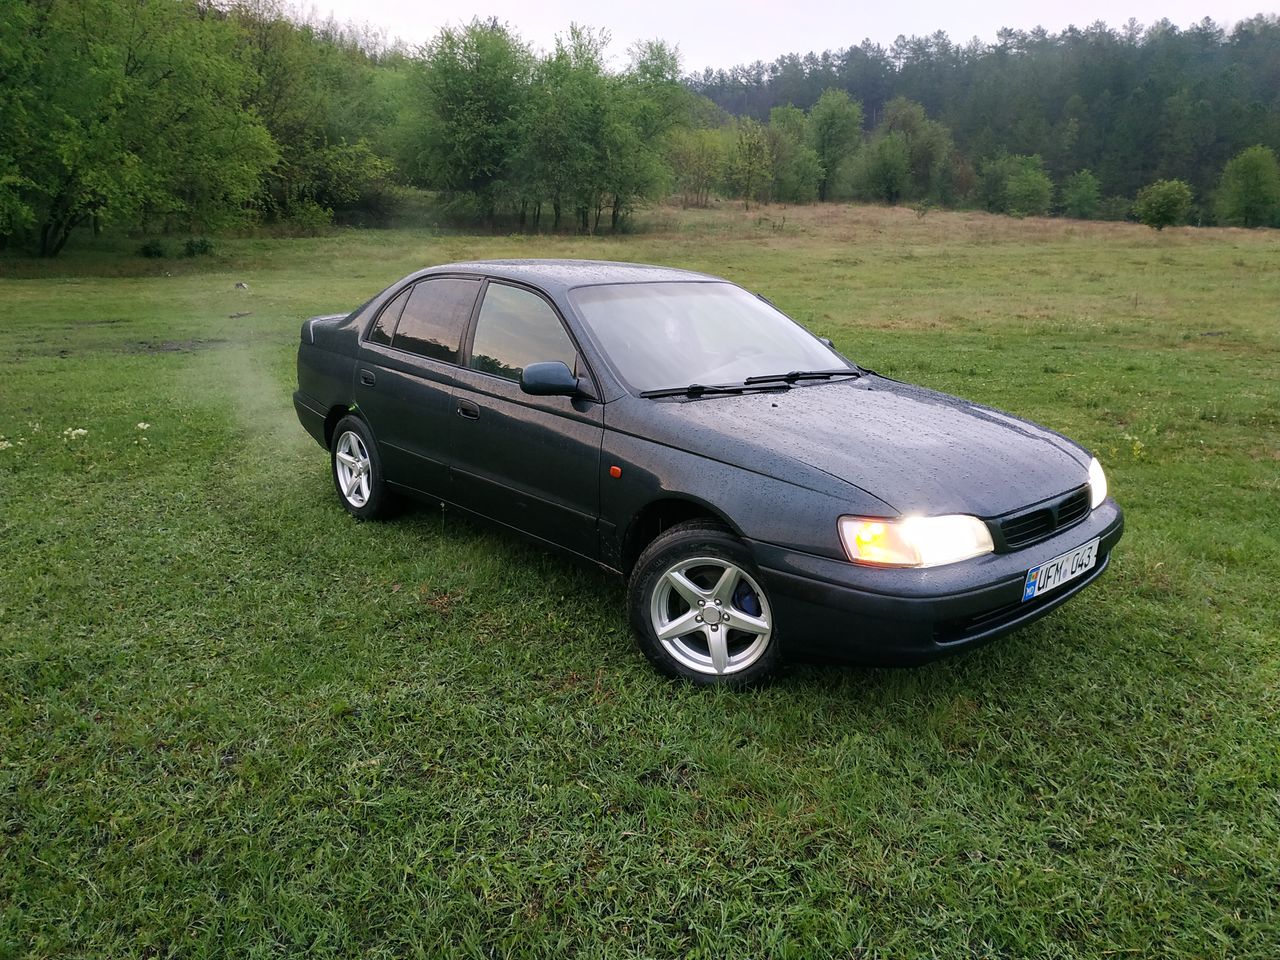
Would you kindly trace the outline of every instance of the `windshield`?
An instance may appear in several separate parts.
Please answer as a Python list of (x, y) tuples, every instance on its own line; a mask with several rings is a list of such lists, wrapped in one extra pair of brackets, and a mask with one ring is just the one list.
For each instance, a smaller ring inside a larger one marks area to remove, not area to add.
[(742, 383), (747, 377), (817, 369), (843, 368), (849, 365), (826, 346), (773, 307), (745, 290), (726, 282), (669, 282), (602, 285), (577, 288), (569, 294), (586, 324), (630, 389), (641, 391), (698, 384)]

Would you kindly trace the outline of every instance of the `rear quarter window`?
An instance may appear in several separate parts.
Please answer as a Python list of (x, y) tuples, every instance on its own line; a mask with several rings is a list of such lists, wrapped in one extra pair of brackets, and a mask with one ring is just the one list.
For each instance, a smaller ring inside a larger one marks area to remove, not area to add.
[(387, 346), (391, 346), (398, 320), (413, 288), (407, 288), (381, 310), (367, 337), (367, 341)]

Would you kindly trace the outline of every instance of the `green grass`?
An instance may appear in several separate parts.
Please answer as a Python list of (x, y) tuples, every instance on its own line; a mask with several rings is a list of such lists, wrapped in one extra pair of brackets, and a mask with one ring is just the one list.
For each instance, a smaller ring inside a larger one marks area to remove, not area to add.
[[(1054, 957), (1275, 957), (1280, 955), (1280, 548), (1280, 237), (1274, 232), (1172, 230), (829, 207), (650, 215), (651, 232), (620, 240), (359, 233), (295, 241), (219, 240), (214, 258), (152, 262), (118, 251), (73, 250), (59, 262), (0, 262), (0, 956)], [(657, 678), (632, 645), (616, 580), (440, 510), (421, 507), (388, 524), (355, 524), (337, 506), (323, 454), (296, 425), (289, 400), (299, 320), (353, 305), (418, 265), (459, 257), (512, 255), (629, 258), (709, 270), (749, 284), (869, 367), (1031, 416), (1091, 446), (1103, 461), (1130, 523), (1109, 574), (1074, 602), (1029, 628), (961, 658), (911, 670), (795, 666), (764, 690), (711, 694)]]

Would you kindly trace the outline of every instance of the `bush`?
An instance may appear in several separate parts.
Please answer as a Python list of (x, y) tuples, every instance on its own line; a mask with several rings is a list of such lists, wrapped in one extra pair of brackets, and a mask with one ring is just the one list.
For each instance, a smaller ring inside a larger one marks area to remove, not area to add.
[(1051, 202), (1053, 190), (1052, 180), (1041, 170), (1027, 166), (1014, 172), (1006, 181), (1005, 192), (1008, 213), (1016, 217), (1035, 216), (1043, 216), (1048, 213)]
[(310, 199), (293, 204), (286, 221), (283, 225), (287, 233), (294, 236), (316, 236), (326, 231), (333, 223), (333, 211)]
[(152, 239), (143, 243), (137, 250), (137, 254), (143, 257), (150, 258), (165, 258), (169, 256), (169, 252), (167, 244), (163, 240), (157, 239)]
[(1226, 165), (1220, 183), (1217, 200), (1218, 213), (1223, 222), (1243, 227), (1280, 226), (1280, 166), (1274, 152), (1268, 147), (1256, 145), (1241, 152)]
[(206, 256), (213, 253), (214, 246), (212, 240), (206, 237), (188, 238), (184, 244), (184, 256), (189, 257)]
[(1159, 180), (1140, 190), (1132, 208), (1140, 222), (1158, 231), (1167, 226), (1179, 225), (1185, 221), (1192, 204), (1192, 191), (1186, 183), (1180, 180)]

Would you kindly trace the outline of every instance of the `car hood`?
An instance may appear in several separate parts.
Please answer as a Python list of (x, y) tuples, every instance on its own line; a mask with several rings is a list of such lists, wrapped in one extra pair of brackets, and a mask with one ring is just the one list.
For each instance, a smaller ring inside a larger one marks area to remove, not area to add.
[(866, 376), (855, 381), (826, 382), (779, 391), (710, 397), (694, 401), (651, 401), (645, 419), (649, 438), (719, 460), (734, 462), (782, 480), (790, 480), (786, 462), (800, 463), (858, 487), (903, 513), (967, 513), (992, 518), (1073, 489), (1086, 482), (1089, 455), (1077, 445), (1053, 431), (1005, 413), (941, 393), (876, 376)]

